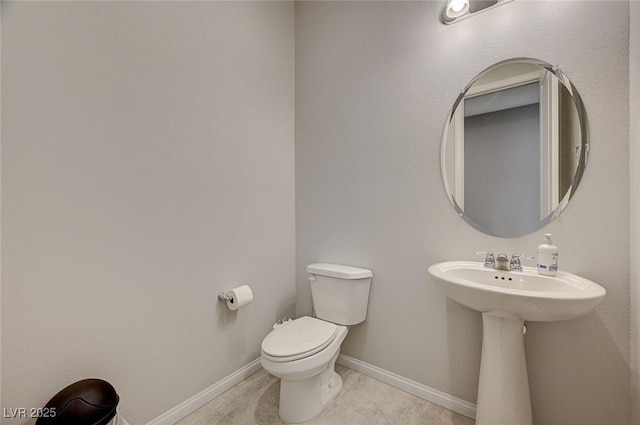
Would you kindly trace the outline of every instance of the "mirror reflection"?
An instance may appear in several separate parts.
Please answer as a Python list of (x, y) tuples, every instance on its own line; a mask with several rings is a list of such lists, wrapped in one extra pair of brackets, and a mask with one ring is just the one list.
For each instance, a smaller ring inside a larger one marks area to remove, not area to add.
[(496, 64), (479, 74), (462, 92), (454, 104), (445, 128), (442, 144), (441, 163), (444, 184), (452, 204), (463, 218), (477, 229), (491, 235), (505, 237), (519, 236), (533, 232), (556, 217), (568, 203), (580, 180), (586, 163), (588, 150), (588, 128), (582, 102), (574, 86), (560, 70), (544, 62), (533, 59), (513, 59)]

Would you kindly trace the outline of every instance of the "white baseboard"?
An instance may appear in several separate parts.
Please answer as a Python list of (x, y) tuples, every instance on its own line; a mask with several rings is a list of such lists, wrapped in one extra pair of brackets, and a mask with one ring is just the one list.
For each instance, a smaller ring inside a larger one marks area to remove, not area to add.
[(433, 403), (449, 409), (470, 418), (475, 419), (476, 413), (476, 405), (443, 392), (432, 388), (396, 374), (385, 370), (343, 354), (337, 358), (337, 363), (370, 377), (385, 383)]
[[(476, 405), (450, 395), (422, 384), (343, 354), (337, 358), (337, 363), (397, 388), (473, 419), (475, 419)], [(262, 368), (258, 358), (219, 381), (153, 420), (145, 425), (173, 425)]]
[(260, 357), (207, 388), (151, 421), (146, 425), (173, 425), (177, 422), (195, 411), (254, 373), (261, 369)]

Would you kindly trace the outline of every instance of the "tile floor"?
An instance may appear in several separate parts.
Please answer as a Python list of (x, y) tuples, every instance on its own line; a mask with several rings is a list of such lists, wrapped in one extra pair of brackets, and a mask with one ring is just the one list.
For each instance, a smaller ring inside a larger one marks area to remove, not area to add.
[[(412, 395), (340, 365), (336, 365), (336, 370), (343, 378), (343, 389), (333, 403), (320, 415), (306, 424), (313, 425), (374, 425), (378, 424), (393, 425), (475, 425), (473, 420)], [(260, 370), (179, 422), (175, 425), (283, 425), (278, 416), (279, 380), (260, 368)]]

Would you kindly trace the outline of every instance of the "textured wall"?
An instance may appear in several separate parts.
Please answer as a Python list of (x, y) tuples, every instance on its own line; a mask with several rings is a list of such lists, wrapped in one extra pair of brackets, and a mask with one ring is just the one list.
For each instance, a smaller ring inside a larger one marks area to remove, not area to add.
[(640, 262), (634, 260), (640, 256), (640, 124), (640, 2), (630, 1), (630, 61), (629, 65), (630, 87), (630, 164), (631, 184), (630, 191), (631, 213), (631, 304), (631, 387), (632, 425), (640, 425)]
[[(102, 377), (118, 388), (124, 417), (134, 425), (146, 423), (259, 356), (260, 343), (277, 317), (294, 312), (294, 4), (279, 2), (2, 2), (2, 408), (37, 407), (68, 383), (87, 377)], [(233, 314), (215, 300), (218, 292), (241, 283), (251, 284), (256, 299), (253, 304)]]
[[(475, 403), (481, 341), (481, 315), (446, 299), (427, 275), (427, 266), (440, 260), (477, 259), (471, 251), (489, 249), (499, 252), (534, 254), (544, 232), (552, 232), (560, 251), (560, 267), (601, 283), (609, 294), (597, 311), (576, 320), (553, 323), (530, 323), (526, 343), (535, 424), (540, 425), (620, 425), (629, 422), (629, 194), (628, 171), (629, 135), (628, 96), (629, 2), (515, 2), (449, 27), (438, 23), (440, 2), (303, 2), (296, 4), (296, 174), (297, 314), (310, 312), (310, 294), (304, 272), (305, 264), (318, 261), (335, 262), (370, 268), (374, 271), (368, 321), (349, 330), (343, 353)], [(559, 66), (578, 87), (588, 112), (592, 139), (590, 160), (578, 191), (559, 219), (532, 234), (514, 239), (495, 238), (479, 233), (457, 217), (444, 192), (439, 165), (440, 140), (448, 112), (459, 91), (480, 71), (496, 62), (513, 57), (534, 57)]]

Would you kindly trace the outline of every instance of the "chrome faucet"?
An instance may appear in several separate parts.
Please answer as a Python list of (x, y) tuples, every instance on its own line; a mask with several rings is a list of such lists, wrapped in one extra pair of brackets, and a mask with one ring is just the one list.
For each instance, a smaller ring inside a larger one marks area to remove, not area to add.
[(484, 266), (486, 268), (495, 268), (495, 260), (494, 255), (492, 251), (475, 251), (473, 252), (477, 255), (485, 255)]
[(510, 263), (510, 270), (513, 271), (523, 271), (523, 270), (520, 258), (522, 258), (520, 257), (531, 260), (535, 257), (521, 254), (514, 253), (511, 258)]
[(495, 269), (498, 270), (502, 270), (509, 271), (510, 269), (509, 259), (507, 255), (505, 254), (499, 254), (496, 258)]
[(521, 258), (532, 260), (534, 257), (516, 253), (512, 255), (510, 260), (506, 254), (499, 254), (494, 257), (493, 251), (473, 251), (477, 255), (485, 255), (484, 266), (485, 268), (489, 268), (497, 270), (512, 271), (523, 271), (521, 262)]

